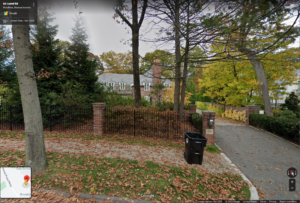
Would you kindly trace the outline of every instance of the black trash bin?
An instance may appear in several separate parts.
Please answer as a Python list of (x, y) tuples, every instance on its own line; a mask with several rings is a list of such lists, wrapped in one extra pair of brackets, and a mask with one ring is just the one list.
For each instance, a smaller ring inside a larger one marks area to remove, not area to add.
[(185, 148), (184, 157), (186, 160), (188, 164), (197, 164), (202, 165), (204, 149), (206, 146), (207, 140), (204, 136), (199, 133), (195, 132), (185, 132)]

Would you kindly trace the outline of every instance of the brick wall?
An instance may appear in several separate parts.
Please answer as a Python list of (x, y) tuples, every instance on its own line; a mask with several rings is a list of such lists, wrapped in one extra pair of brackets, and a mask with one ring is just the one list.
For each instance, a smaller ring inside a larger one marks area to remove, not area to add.
[(191, 111), (189, 112), (193, 112), (191, 113), (196, 112), (196, 105), (190, 104), (189, 110)]

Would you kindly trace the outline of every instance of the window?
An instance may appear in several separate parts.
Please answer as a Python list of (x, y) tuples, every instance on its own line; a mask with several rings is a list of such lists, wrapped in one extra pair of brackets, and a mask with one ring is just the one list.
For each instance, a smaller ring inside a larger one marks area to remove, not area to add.
[(150, 83), (143, 83), (144, 85), (144, 91), (149, 91), (150, 89)]
[(163, 85), (167, 88), (171, 88), (170, 85), (171, 84), (165, 84)]
[(108, 86), (114, 87), (114, 83), (108, 83)]
[(300, 91), (300, 79), (298, 82), (298, 88)]
[(150, 102), (150, 97), (148, 96), (144, 96), (145, 99)]
[(125, 90), (125, 87), (126, 83), (120, 83), (120, 88), (121, 90)]

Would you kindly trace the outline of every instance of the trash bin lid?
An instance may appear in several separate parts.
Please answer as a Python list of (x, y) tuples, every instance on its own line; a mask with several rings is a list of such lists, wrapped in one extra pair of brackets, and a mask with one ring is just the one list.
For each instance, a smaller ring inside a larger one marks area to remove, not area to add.
[(185, 132), (184, 134), (190, 139), (203, 139), (201, 140), (206, 139), (208, 138), (206, 138), (201, 134), (197, 132)]

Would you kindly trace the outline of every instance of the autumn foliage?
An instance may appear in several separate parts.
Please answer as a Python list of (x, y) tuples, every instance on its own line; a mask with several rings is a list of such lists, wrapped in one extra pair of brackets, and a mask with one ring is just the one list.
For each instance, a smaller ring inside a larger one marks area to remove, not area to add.
[[(174, 98), (175, 84), (171, 84), (171, 88), (166, 88), (164, 92), (163, 99), (164, 102), (174, 102)], [(190, 96), (191, 98), (192, 93), (188, 92), (186, 92), (184, 102), (185, 105), (187, 105), (191, 103), (189, 100)], [(182, 82), (180, 85), (180, 91), (182, 88)], [(181, 95), (180, 97), (180, 102), (181, 100)]]

